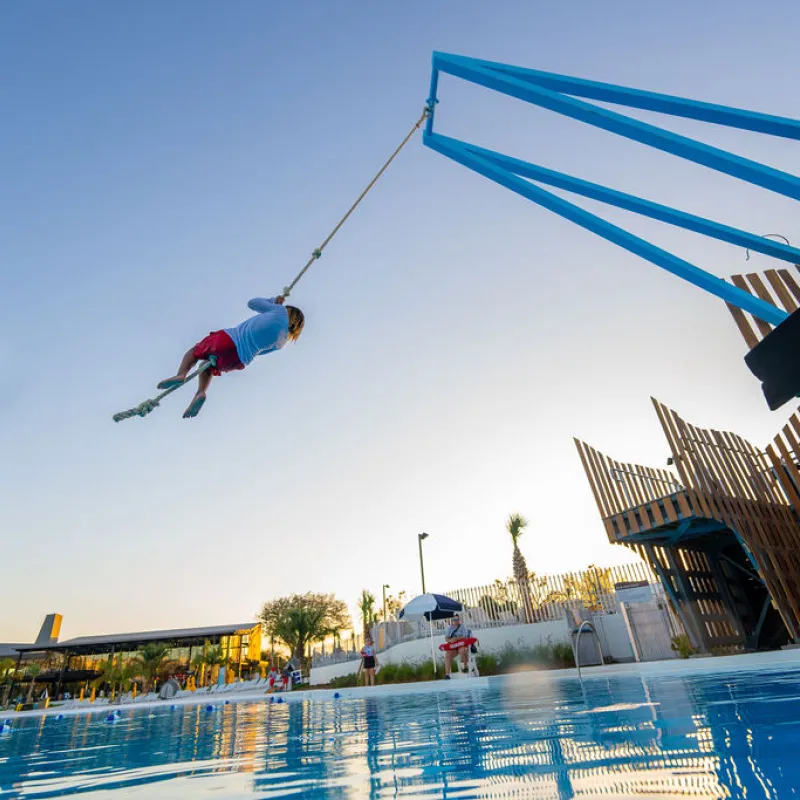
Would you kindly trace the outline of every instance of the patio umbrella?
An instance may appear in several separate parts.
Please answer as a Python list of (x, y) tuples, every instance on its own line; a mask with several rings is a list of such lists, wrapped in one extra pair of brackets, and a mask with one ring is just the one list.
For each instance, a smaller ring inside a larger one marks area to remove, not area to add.
[(400, 612), (397, 618), (409, 621), (427, 619), (429, 624), (431, 648), (434, 671), (436, 677), (436, 662), (433, 635), (432, 621), (450, 618), (463, 610), (462, 604), (458, 601), (443, 595), (428, 593), (413, 598)]

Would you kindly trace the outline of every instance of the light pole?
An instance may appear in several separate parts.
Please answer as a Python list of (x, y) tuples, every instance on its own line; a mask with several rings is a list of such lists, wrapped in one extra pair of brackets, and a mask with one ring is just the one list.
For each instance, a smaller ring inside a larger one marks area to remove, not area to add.
[(422, 541), (430, 535), (424, 532), (418, 535), (418, 540), (419, 554), (421, 575), (422, 587), (422, 594), (426, 594), (424, 567), (422, 545)]
[(386, 589), (390, 588), (391, 585), (385, 584), (382, 586), (383, 600), (383, 620), (385, 626), (387, 622), (386, 609)]

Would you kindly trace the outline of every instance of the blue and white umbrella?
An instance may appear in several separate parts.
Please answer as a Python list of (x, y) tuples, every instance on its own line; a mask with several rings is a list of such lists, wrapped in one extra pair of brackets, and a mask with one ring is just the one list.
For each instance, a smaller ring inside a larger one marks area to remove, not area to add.
[(464, 610), (463, 605), (458, 601), (443, 595), (428, 593), (413, 598), (399, 613), (399, 619), (412, 620), (425, 619), (429, 621), (447, 619)]
[(414, 598), (402, 608), (398, 615), (398, 619), (409, 621), (425, 619), (429, 622), (431, 649), (434, 671), (436, 677), (436, 656), (434, 646), (432, 620), (448, 619), (463, 611), (463, 605), (458, 601), (443, 595), (428, 593)]

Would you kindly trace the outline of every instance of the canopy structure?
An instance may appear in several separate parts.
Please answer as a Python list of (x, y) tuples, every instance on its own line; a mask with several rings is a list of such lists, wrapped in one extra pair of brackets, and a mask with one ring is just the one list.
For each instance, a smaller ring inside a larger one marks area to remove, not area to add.
[[(451, 54), (434, 52), (428, 106), (431, 111), (423, 134), (423, 144), (474, 171), (668, 271), (775, 327), (787, 320), (787, 312), (764, 297), (750, 293), (547, 190), (541, 183), (794, 264), (800, 263), (800, 251), (787, 243), (776, 241), (658, 203), (434, 132), (435, 112), (440, 74), (447, 74), (502, 93), (800, 201), (800, 178), (785, 172), (594, 104), (591, 100), (706, 122), (782, 138), (800, 139), (800, 121), (767, 114)], [(790, 356), (800, 350), (800, 314), (796, 322), (771, 335), (746, 362), (761, 381), (770, 407), (800, 393), (800, 358)]]
[(252, 622), (246, 622), (240, 624), (179, 629), (175, 629), (79, 637), (44, 646), (39, 644), (16, 645), (17, 652), (24, 653), (37, 651), (66, 652), (72, 655), (95, 655), (136, 650), (149, 643), (157, 642), (167, 644), (173, 647), (201, 646), (208, 642), (215, 645), (223, 637), (247, 633), (260, 624)]

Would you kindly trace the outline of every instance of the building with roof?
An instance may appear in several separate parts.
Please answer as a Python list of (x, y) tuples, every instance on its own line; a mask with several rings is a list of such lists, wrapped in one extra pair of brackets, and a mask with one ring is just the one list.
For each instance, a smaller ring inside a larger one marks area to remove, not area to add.
[(36, 677), (36, 683), (49, 684), (55, 697), (65, 689), (99, 678), (109, 657), (122, 664), (134, 659), (145, 645), (158, 643), (169, 647), (167, 658), (176, 674), (189, 673), (194, 655), (211, 647), (219, 647), (226, 664), (237, 678), (260, 663), (262, 639), (260, 623), (248, 621), (236, 624), (75, 637), (61, 642), (54, 639), (27, 644), (13, 645), (18, 670), (24, 671), (24, 666), (34, 660), (44, 662), (45, 670)]

